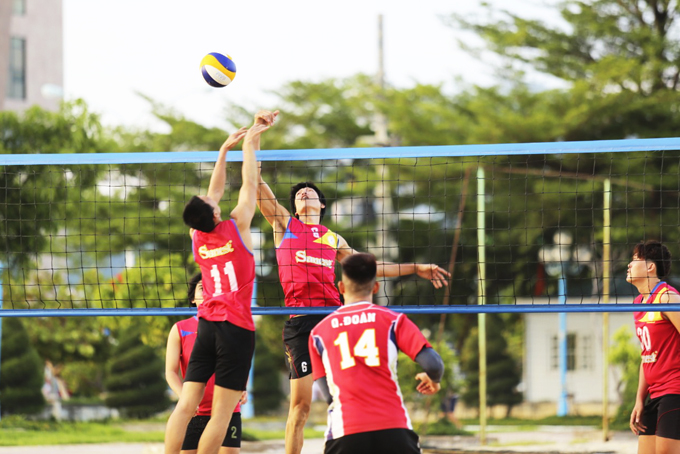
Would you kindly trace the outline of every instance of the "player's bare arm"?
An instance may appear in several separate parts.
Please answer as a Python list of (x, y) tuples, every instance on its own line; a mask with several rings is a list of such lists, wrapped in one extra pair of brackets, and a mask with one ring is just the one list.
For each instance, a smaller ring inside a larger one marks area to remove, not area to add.
[[(674, 326), (679, 333), (680, 331), (680, 312), (672, 311), (662, 313), (664, 317), (668, 319)], [(680, 304), (680, 296), (674, 292), (666, 292), (662, 297), (660, 302), (668, 304)]]
[(180, 396), (182, 387), (182, 381), (179, 375), (180, 361), (180, 349), (181, 342), (177, 326), (174, 324), (168, 336), (166, 353), (165, 370), (165, 375), (167, 383), (177, 396)]
[(217, 159), (210, 181), (207, 195), (215, 202), (219, 203), (223, 195), (226, 181), (226, 158), (228, 151), (229, 151), (244, 138), (247, 132), (247, 127), (242, 127), (228, 137), (220, 148)]
[(645, 378), (642, 364), (641, 362), (639, 372), (639, 378), (638, 389), (636, 395), (636, 401), (630, 417), (630, 424), (631, 431), (637, 435), (642, 431), (646, 430), (646, 426), (641, 423), (644, 406), (644, 402), (648, 393), (648, 385)]
[[(377, 264), (377, 277), (395, 277), (413, 274), (417, 274), (420, 277), (431, 281), (435, 288), (440, 288), (448, 284), (448, 280), (450, 277), (450, 273), (442, 268), (435, 264), (422, 264), (412, 263), (402, 264), (378, 261)], [(338, 243), (337, 260), (341, 261), (347, 256), (355, 254), (359, 252), (349, 246), (346, 240), (338, 234)]]
[(250, 225), (256, 209), (256, 201), (258, 182), (258, 172), (255, 151), (259, 149), (259, 136), (271, 126), (267, 124), (256, 122), (248, 131), (245, 137), (243, 147), (242, 184), (239, 194), (237, 206), (230, 212), (230, 216), (236, 223), (246, 247), (252, 249), (250, 234)]

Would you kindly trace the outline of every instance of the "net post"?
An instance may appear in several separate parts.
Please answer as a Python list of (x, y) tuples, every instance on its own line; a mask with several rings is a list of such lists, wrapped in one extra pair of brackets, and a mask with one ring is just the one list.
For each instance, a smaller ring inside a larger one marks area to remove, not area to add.
[[(477, 197), (477, 228), (478, 250), (478, 305), (485, 305), (485, 290), (484, 286), (486, 277), (485, 256), (485, 184), (484, 180), (485, 176), (483, 166), (477, 169), (478, 190)], [(480, 424), (480, 445), (486, 445), (487, 401), (487, 372), (486, 349), (486, 313), (479, 313), (478, 318), (479, 371)]]
[[(603, 205), (603, 297), (603, 302), (606, 306), (610, 301), (610, 283), (611, 249), (611, 183), (609, 179), (604, 180), (604, 187), (603, 194), (604, 198)], [(609, 312), (603, 312), (603, 404), (602, 413), (603, 441), (608, 441), (609, 437), (609, 417), (608, 413), (609, 371)]]

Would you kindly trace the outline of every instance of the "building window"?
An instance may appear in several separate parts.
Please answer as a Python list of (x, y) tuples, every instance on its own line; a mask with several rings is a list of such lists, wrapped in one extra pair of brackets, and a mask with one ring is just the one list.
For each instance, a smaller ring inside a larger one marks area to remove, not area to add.
[(12, 11), (14, 15), (25, 15), (26, 13), (26, 0), (13, 0), (13, 11)]
[(580, 362), (580, 368), (585, 370), (589, 369), (593, 369), (593, 353), (592, 336), (581, 336), (582, 352), (582, 359)]
[[(567, 371), (572, 371), (576, 369), (576, 334), (567, 334)], [(551, 369), (555, 370), (559, 368), (559, 343), (558, 336), (553, 336), (551, 344)]]
[(8, 90), (7, 93), (8, 98), (17, 99), (26, 99), (26, 40), (22, 38), (10, 38), (9, 66)]

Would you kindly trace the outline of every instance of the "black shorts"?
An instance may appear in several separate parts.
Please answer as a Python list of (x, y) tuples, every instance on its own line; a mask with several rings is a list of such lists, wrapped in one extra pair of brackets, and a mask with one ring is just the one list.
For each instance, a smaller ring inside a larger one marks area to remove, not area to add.
[(308, 341), (311, 330), (322, 320), (327, 316), (323, 314), (319, 315), (314, 314), (294, 317), (286, 321), (283, 330), (283, 339), (290, 379), (296, 379), (304, 377), (311, 374), (311, 366)]
[[(193, 417), (189, 422), (181, 450), (196, 450), (201, 436), (211, 416), (205, 416), (199, 415)], [(235, 412), (232, 416), (225, 438), (221, 446), (228, 447), (240, 448), (242, 435), (242, 421), (240, 412)]]
[(418, 436), (416, 433), (408, 429), (388, 429), (384, 430), (359, 433), (345, 436), (332, 440), (326, 440), (324, 454), (343, 454), (347, 453), (356, 454), (391, 454), (395, 453), (406, 454), (417, 454), (421, 453)]
[(185, 381), (207, 383), (214, 372), (215, 376), (215, 385), (232, 390), (245, 391), (254, 351), (255, 341), (255, 332), (237, 326), (227, 321), (215, 322), (199, 319), (197, 335), (188, 366)]
[(676, 394), (668, 394), (652, 399), (648, 399), (644, 407), (641, 422), (647, 428), (644, 432), (640, 431), (639, 435), (654, 435), (665, 438), (680, 440), (680, 395)]

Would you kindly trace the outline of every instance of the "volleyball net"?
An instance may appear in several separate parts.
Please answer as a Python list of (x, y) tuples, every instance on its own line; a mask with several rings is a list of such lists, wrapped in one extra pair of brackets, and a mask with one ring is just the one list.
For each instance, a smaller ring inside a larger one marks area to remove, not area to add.
[[(634, 288), (624, 280), (634, 244), (649, 238), (664, 241), (677, 258), (680, 217), (680, 138), (609, 141), (456, 146), (261, 151), (262, 174), (282, 205), (288, 207), (290, 188), (300, 181), (312, 181), (326, 194), (327, 208), (323, 223), (346, 239), (353, 249), (374, 253), (379, 260), (401, 263), (435, 263), (453, 273), (448, 287), (436, 290), (429, 281), (413, 276), (385, 279), (377, 301), (403, 312), (436, 313), (614, 311), (631, 311)], [(179, 315), (195, 311), (186, 304), (187, 282), (196, 271), (187, 227), (182, 222), (183, 205), (194, 195), (206, 193), (217, 152), (172, 152), (164, 153), (0, 155), (0, 264), (2, 316)], [(329, 312), (331, 308), (285, 309), (271, 227), (258, 211), (252, 224), (257, 280), (254, 314)], [(224, 218), (236, 204), (241, 181), (241, 151), (231, 151), (228, 156), (227, 186), (221, 204)]]

